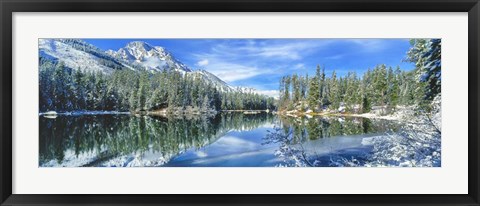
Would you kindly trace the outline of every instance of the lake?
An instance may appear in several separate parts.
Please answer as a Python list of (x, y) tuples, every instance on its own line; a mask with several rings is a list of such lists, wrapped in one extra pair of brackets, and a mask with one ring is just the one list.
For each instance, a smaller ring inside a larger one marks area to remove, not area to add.
[(139, 116), (125, 114), (61, 115), (51, 118), (40, 116), (39, 159), (39, 167), (264, 167), (287, 166), (309, 166), (310, 161), (316, 161), (317, 166), (329, 167), (333, 166), (331, 159), (336, 158), (356, 159), (361, 161), (372, 150), (371, 145), (365, 143), (368, 137), (378, 136), (397, 130), (398, 126), (396, 122), (385, 120), (348, 117), (287, 117), (264, 112), (256, 114), (245, 114), (241, 112), (223, 112), (211, 117), (194, 116), (188, 117)]

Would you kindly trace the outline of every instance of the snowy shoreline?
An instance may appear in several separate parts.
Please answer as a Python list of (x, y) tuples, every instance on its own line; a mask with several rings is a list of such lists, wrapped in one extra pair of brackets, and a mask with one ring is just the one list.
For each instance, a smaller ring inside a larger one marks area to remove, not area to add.
[[(316, 113), (294, 112), (290, 111), (286, 112), (280, 112), (276, 114), (283, 115), (294, 117), (298, 117), (305, 116), (309, 118), (314, 116), (337, 117), (359, 117), (373, 119), (397, 120), (401, 120), (406, 114), (404, 110), (399, 110), (393, 114), (387, 115), (380, 115), (373, 113), (352, 114), (348, 113), (331, 113), (327, 112), (321, 113)], [(49, 117), (64, 116), (70, 116), (93, 115), (127, 115), (136, 114), (131, 112), (111, 111), (83, 111), (61, 112), (49, 111), (47, 112), (40, 112), (39, 116)], [(155, 111), (153, 112), (147, 112), (146, 115), (155, 115), (153, 116), (159, 115), (166, 116), (168, 112), (161, 112)], [(247, 112), (246, 110), (227, 110), (222, 112)], [(252, 110), (258, 112), (260, 110)], [(195, 115), (197, 113), (191, 113)], [(266, 110), (261, 110), (263, 112)], [(249, 110), (248, 112), (252, 112)]]
[[(39, 116), (67, 116), (88, 115), (102, 115), (123, 114), (138, 114), (134, 112), (114, 111), (78, 111), (64, 112), (48, 111), (46, 112), (41, 112), (40, 111)], [(238, 112), (249, 113), (270, 112), (267, 110), (222, 110), (218, 112)], [(166, 110), (160, 110), (156, 111), (146, 111), (145, 114), (148, 115), (165, 115), (165, 116), (169, 114)], [(199, 115), (209, 113), (215, 113), (212, 111), (209, 111), (205, 112), (182, 112), (183, 114), (182, 115), (188, 114), (195, 115)], [(171, 114), (178, 115), (179, 112), (174, 112)]]
[(402, 117), (395, 115), (383, 115), (385, 116), (378, 115), (371, 113), (365, 113), (361, 114), (335, 114), (330, 116), (350, 117), (359, 117), (372, 119), (376, 119), (393, 120), (401, 120), (402, 118)]
[(111, 111), (79, 111), (65, 112), (61, 112), (50, 111), (46, 112), (41, 112), (40, 111), (39, 116), (68, 116), (87, 115), (101, 115), (120, 114), (132, 114), (129, 112)]
[(297, 110), (285, 111), (278, 112), (279, 114), (292, 117), (297, 117), (306, 116), (308, 119), (314, 116), (335, 117), (359, 117), (373, 119), (393, 120), (397, 121), (401, 121), (409, 117), (414, 116), (414, 112), (413, 107), (397, 106), (395, 112), (386, 115), (382, 114), (382, 111), (378, 109), (365, 113), (355, 114), (357, 113), (342, 113), (338, 112), (326, 111), (318, 113), (313, 112), (310, 110), (305, 112), (301, 112)]

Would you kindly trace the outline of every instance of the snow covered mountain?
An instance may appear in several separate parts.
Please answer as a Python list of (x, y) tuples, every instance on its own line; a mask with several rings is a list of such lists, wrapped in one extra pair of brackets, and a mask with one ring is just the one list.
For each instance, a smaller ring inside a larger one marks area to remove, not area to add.
[(110, 50), (106, 51), (106, 53), (116, 58), (120, 59), (133, 65), (142, 67), (155, 72), (166, 70), (164, 69), (177, 71), (189, 75), (194, 75), (195, 77), (202, 78), (202, 80), (207, 81), (214, 85), (219, 91), (230, 92), (235, 91), (235, 89), (213, 74), (203, 70), (192, 70), (178, 60), (169, 52), (163, 47), (151, 45), (145, 42), (138, 41), (134, 41), (129, 43), (124, 47), (116, 51)]
[(85, 71), (94, 72), (99, 71), (105, 73), (110, 73), (114, 70), (118, 70), (128, 68), (133, 70), (132, 66), (127, 63), (113, 57), (96, 47), (81, 40), (75, 39), (39, 39), (39, 56), (45, 58), (56, 61), (62, 61), (67, 67), (75, 69), (81, 69)]
[(105, 52), (112, 56), (123, 60), (131, 64), (138, 65), (150, 70), (159, 71), (166, 69), (173, 69), (180, 72), (192, 72), (187, 66), (176, 59), (174, 57), (172, 54), (162, 47), (158, 46), (153, 46), (145, 42), (137, 41), (129, 42), (125, 47), (121, 48), (117, 51), (109, 50)]
[(205, 81), (207, 81), (214, 85), (217, 89), (218, 90), (224, 92), (230, 92), (237, 91), (236, 89), (229, 85), (225, 82), (213, 74), (207, 71), (203, 70), (196, 70), (198, 71), (193, 71), (188, 74), (194, 75), (197, 78), (201, 78)]
[(155, 72), (162, 71), (166, 69), (180, 72), (186, 75), (193, 75), (214, 85), (219, 90), (225, 92), (241, 91), (246, 92), (241, 88), (234, 88), (210, 72), (203, 70), (192, 70), (184, 64), (176, 59), (172, 54), (162, 47), (158, 46), (153, 46), (145, 42), (137, 41), (130, 42), (124, 47), (116, 51), (110, 50), (104, 51), (82, 40), (76, 39), (39, 39), (39, 56), (56, 61), (62, 61), (68, 67), (74, 69), (81, 69), (85, 71), (95, 72), (99, 71), (108, 74), (115, 70), (128, 69), (134, 70), (145, 69)]

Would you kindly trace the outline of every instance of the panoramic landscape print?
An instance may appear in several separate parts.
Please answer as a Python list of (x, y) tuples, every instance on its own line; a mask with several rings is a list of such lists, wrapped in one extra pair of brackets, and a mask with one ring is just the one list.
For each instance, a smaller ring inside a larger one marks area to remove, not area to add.
[(441, 39), (39, 39), (39, 167), (441, 167)]

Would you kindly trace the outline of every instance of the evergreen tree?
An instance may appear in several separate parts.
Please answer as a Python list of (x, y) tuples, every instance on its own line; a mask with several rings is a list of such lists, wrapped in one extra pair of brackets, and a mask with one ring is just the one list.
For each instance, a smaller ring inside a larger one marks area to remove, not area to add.
[(203, 99), (202, 106), (202, 110), (205, 111), (209, 111), (210, 109), (210, 100), (208, 96), (209, 95), (205, 95)]
[(293, 96), (293, 102), (295, 103), (300, 101), (301, 99), (301, 81), (297, 75), (298, 74), (294, 74), (292, 77)]
[[(321, 72), (319, 75), (319, 92), (320, 98), (319, 105), (322, 109), (323, 105), (324, 105), (328, 103), (328, 98), (326, 93), (327, 91), (327, 85), (325, 79), (325, 67), (323, 67), (322, 69), (321, 67)], [(319, 70), (320, 66), (318, 64), (317, 66), (317, 70)]]
[(432, 101), (441, 91), (441, 39), (431, 39), (427, 45), (427, 50), (425, 54), (421, 57), (426, 59), (422, 66), (423, 66), (424, 73), (422, 77), (421, 81), (426, 83), (425, 96), (425, 100)]
[(301, 77), (300, 78), (300, 88), (301, 86), (300, 93), (301, 93), (300, 95), (301, 97), (299, 98), (303, 101), (305, 100), (307, 92), (308, 86), (308, 74), (306, 74), (305, 78)]
[(362, 89), (361, 93), (362, 105), (362, 111), (363, 113), (367, 113), (371, 111), (372, 96), (373, 90), (373, 79), (372, 75), (374, 74), (372, 72), (369, 68), (365, 74), (364, 74), (362, 82)]
[(328, 98), (330, 101), (330, 109), (336, 110), (339, 108), (340, 104), (340, 94), (339, 87), (335, 70), (332, 73), (332, 75), (329, 81), (329, 89)]
[(374, 76), (375, 74), (373, 85), (374, 91), (375, 89), (375, 103), (378, 105), (384, 106), (386, 103), (387, 99), (386, 98), (388, 84), (387, 86), (387, 74), (386, 65), (381, 64), (374, 71)]
[(132, 110), (133, 111), (137, 109), (137, 92), (136, 90), (132, 92), (131, 93), (129, 100), (130, 110)]
[(397, 65), (397, 67), (394, 72), (391, 66), (388, 71), (388, 77), (387, 79), (389, 87), (388, 88), (388, 107), (392, 108), (394, 109), (397, 105), (399, 102), (399, 98), (400, 90), (399, 86), (400, 76), (401, 72), (399, 67)]
[(358, 97), (359, 92), (358, 89), (356, 73), (354, 72), (349, 72), (349, 73), (345, 81), (347, 86), (346, 87), (345, 103), (346, 109), (350, 112), (354, 112), (354, 106), (358, 103), (359, 97)]
[(320, 77), (321, 79), (320, 67), (317, 67), (316, 74), (310, 81), (308, 96), (308, 100), (309, 108), (313, 110), (314, 111), (318, 111), (320, 102)]

